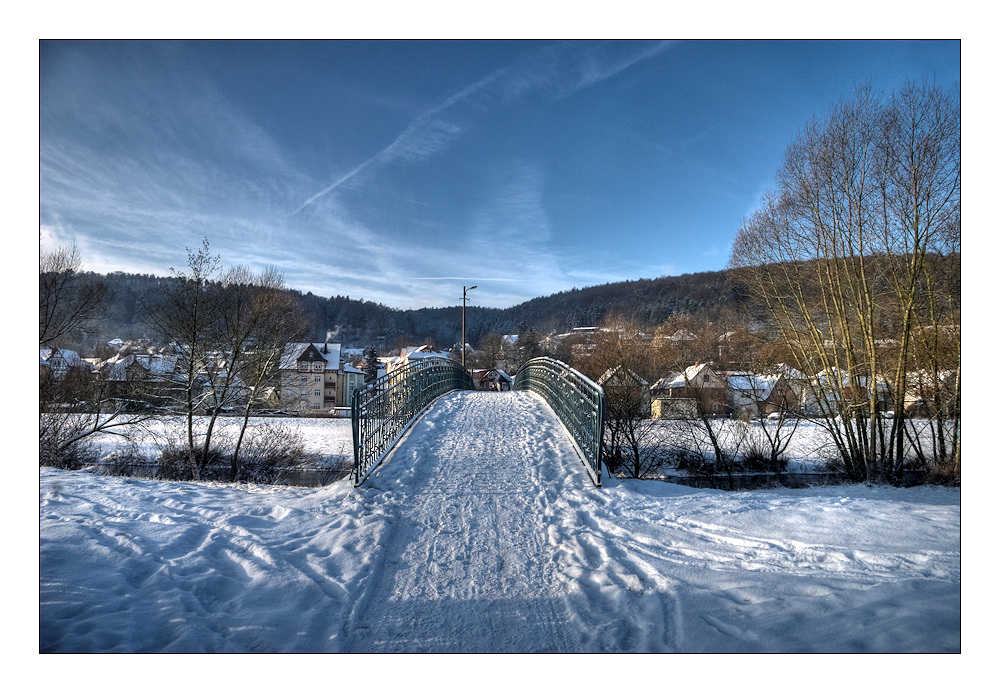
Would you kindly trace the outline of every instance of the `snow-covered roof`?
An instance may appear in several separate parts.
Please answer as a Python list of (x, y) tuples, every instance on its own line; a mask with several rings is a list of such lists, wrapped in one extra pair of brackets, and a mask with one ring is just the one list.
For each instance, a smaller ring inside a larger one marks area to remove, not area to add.
[(280, 365), (281, 369), (297, 369), (297, 361), (312, 345), (326, 362), (325, 370), (339, 370), (341, 359), (341, 345), (337, 343), (290, 343), (284, 349)]
[(731, 388), (738, 391), (748, 394), (752, 393), (754, 397), (763, 400), (767, 399), (782, 376), (778, 374), (757, 374), (750, 372), (725, 372), (724, 374)]
[(178, 356), (174, 355), (164, 355), (134, 354), (117, 359), (106, 362), (110, 367), (107, 378), (116, 381), (126, 379), (129, 366), (136, 364), (155, 378), (160, 377), (168, 377), (176, 371)]
[(408, 347), (401, 350), (400, 356), (390, 359), (389, 362), (396, 364), (401, 364), (412, 360), (430, 358), (441, 358), (445, 359), (450, 358), (450, 353), (437, 351), (428, 345), (423, 345), (418, 347)]
[(496, 374), (496, 377), (507, 382), (513, 382), (513, 378), (508, 374), (502, 370), (494, 368), (490, 368), (488, 369), (474, 369), (471, 371), (474, 378), (480, 380), (485, 376), (491, 373)]
[(801, 371), (784, 363), (780, 363), (775, 367), (775, 371), (782, 374), (788, 380), (802, 381), (806, 380), (805, 374)]
[(659, 389), (664, 388), (669, 389), (682, 388), (694, 381), (695, 377), (703, 371), (709, 364), (702, 363), (687, 367), (684, 371), (662, 378), (655, 383), (653, 388)]
[[(816, 374), (814, 381), (816, 384), (823, 385), (839, 382), (841, 387), (852, 387), (851, 377), (848, 372), (835, 367), (832, 367)], [(876, 384), (876, 390), (881, 391), (887, 391), (889, 387), (888, 381), (884, 378), (877, 376), (874, 380)], [(862, 387), (868, 387), (873, 380), (868, 376), (861, 376), (857, 378), (858, 384)]]
[(598, 380), (598, 384), (605, 386), (609, 385), (613, 386), (624, 384), (620, 381), (627, 379), (638, 385), (648, 386), (648, 382), (636, 373), (620, 365), (607, 370)]

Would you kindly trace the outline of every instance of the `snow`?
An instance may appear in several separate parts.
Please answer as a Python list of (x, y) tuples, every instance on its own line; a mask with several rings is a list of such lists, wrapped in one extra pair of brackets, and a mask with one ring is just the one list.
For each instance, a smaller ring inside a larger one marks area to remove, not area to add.
[(838, 486), (731, 493), (650, 481), (614, 481), (595, 489), (554, 413), (533, 393), (460, 392), (441, 397), (409, 431), (400, 445), (360, 489), (345, 480), (320, 488), (157, 482), (43, 468), (40, 473), (39, 649), (43, 652), (837, 652), (956, 652), (960, 650), (960, 491), (955, 488)]
[[(351, 419), (347, 417), (251, 417), (247, 425), (252, 428), (277, 427), (297, 433), (305, 451), (318, 456), (317, 465), (338, 468), (350, 467), (353, 450)], [(142, 429), (133, 433), (140, 453), (149, 460), (155, 460), (167, 440), (182, 438), (186, 433), (186, 418), (178, 415), (162, 417), (144, 424)], [(119, 450), (125, 445), (125, 440), (119, 435), (108, 433), (94, 436), (92, 440), (103, 456)], [(241, 416), (222, 416), (217, 418), (214, 435), (222, 437), (228, 433), (235, 435), (243, 421)], [(198, 431), (205, 428), (209, 417), (196, 417)]]

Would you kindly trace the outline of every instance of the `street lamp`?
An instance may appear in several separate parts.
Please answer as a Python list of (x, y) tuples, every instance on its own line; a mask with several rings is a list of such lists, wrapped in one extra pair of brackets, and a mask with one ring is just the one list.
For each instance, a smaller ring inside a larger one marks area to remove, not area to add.
[(466, 361), (466, 331), (465, 326), (466, 324), (465, 313), (467, 292), (477, 288), (475, 285), (467, 288), (463, 286), (462, 323), (462, 365), (465, 369)]

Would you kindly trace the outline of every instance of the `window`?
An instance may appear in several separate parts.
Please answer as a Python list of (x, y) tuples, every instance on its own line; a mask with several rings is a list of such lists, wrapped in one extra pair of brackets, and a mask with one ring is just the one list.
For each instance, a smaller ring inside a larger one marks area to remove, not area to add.
[(321, 394), (322, 394), (320, 390), (315, 390), (314, 392), (314, 396), (321, 396)]
[(314, 381), (317, 382), (321, 382), (322, 378), (321, 376), (315, 376)]

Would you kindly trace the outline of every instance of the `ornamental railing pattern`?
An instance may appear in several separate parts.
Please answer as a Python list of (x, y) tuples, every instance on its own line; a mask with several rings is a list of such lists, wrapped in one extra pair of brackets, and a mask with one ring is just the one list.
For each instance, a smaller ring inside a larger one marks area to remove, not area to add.
[(394, 445), (413, 419), (433, 400), (444, 393), (457, 389), (474, 389), (470, 373), (456, 362), (446, 359), (430, 358), (420, 360), (392, 371), (354, 392), (351, 403), (354, 456), (352, 475), (355, 486), (360, 486)]
[(545, 399), (567, 428), (581, 452), (587, 469), (595, 485), (601, 486), (602, 443), (605, 412), (605, 396), (603, 388), (576, 370), (559, 361), (545, 356), (527, 361), (516, 373), (514, 390), (528, 390), (538, 393)]

